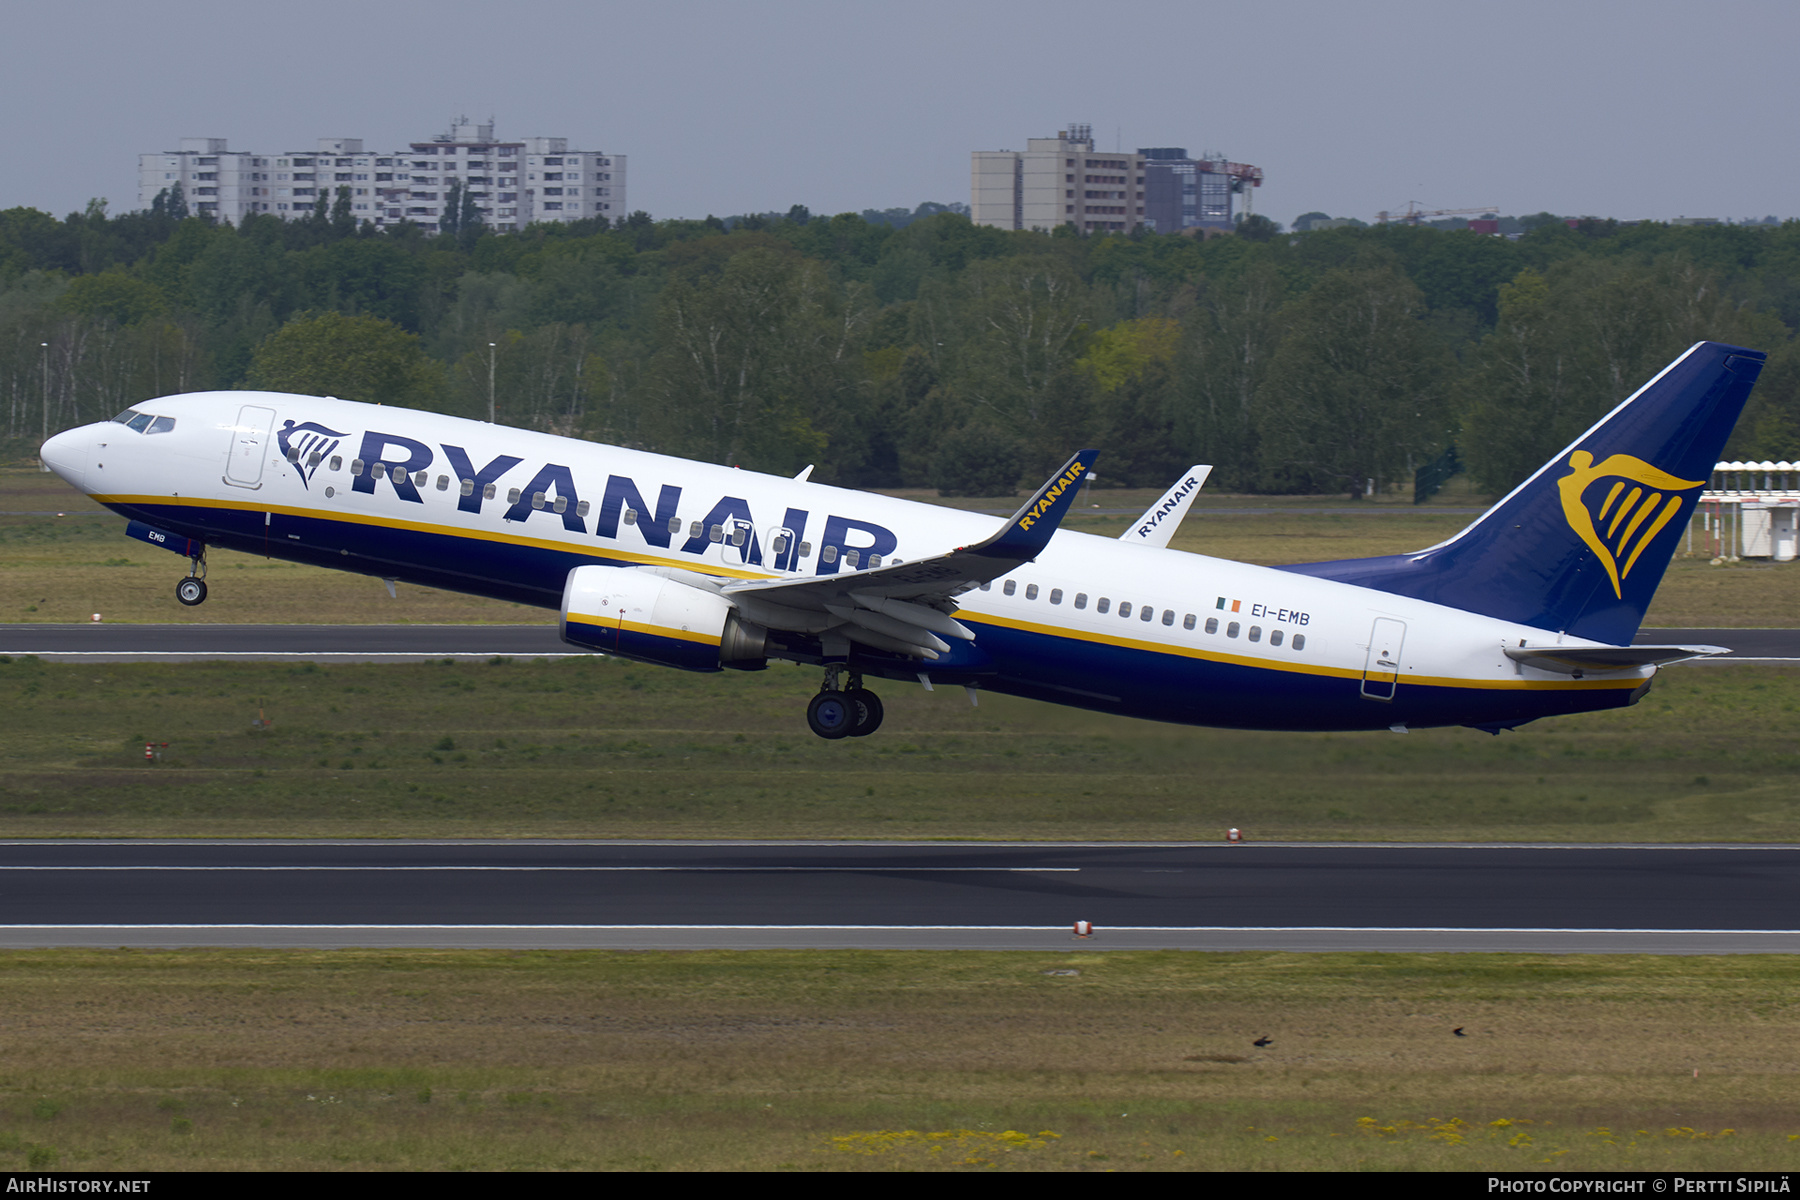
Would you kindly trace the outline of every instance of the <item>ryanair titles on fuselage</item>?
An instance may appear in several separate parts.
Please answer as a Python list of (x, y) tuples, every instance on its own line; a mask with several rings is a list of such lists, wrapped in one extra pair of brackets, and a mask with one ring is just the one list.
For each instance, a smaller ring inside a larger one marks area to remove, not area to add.
[[(649, 546), (697, 556), (705, 555), (709, 545), (742, 531), (742, 542), (731, 542), (746, 564), (787, 572), (798, 571), (811, 513), (788, 506), (778, 527), (781, 545), (766, 565), (758, 531), (769, 532), (759, 525), (744, 497), (720, 496), (703, 518), (684, 527), (677, 515), (682, 499), (681, 486), (661, 484), (653, 505), (648, 503), (634, 478), (608, 474), (591, 532), (594, 537), (617, 540), (621, 524), (634, 527)], [(358, 457), (351, 465), (353, 491), (373, 495), (384, 478), (402, 501), (424, 504), (416, 479), (439, 459), (430, 446), (412, 437), (380, 431), (364, 432)], [(570, 466), (544, 462), (507, 502), (501, 520), (525, 522), (535, 514), (560, 519), (565, 531), (587, 535), (590, 505), (584, 503)], [(833, 514), (825, 517), (813, 574), (833, 575), (845, 565), (869, 565), (893, 554), (899, 540), (892, 531), (875, 523)], [(526, 462), (516, 455), (500, 454), (478, 467), (465, 447), (443, 443), (442, 460), (459, 483), (458, 511), (479, 515), (483, 510), (488, 488)]]

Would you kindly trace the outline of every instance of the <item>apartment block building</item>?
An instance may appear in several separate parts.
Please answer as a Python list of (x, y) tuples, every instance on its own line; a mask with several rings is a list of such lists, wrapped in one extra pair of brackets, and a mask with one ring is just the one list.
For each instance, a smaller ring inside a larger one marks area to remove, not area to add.
[(148, 208), (158, 193), (179, 186), (191, 211), (234, 222), (249, 212), (269, 211), (270, 158), (246, 152), (230, 152), (223, 138), (182, 138), (177, 150), (139, 156), (139, 207)]
[(1073, 124), (1053, 138), (1028, 139), (1026, 151), (975, 151), (972, 155), (972, 222), (1015, 230), (1049, 229), (1068, 224), (1084, 232), (1129, 231), (1145, 221), (1144, 158), (1141, 154), (1096, 152), (1089, 125)]
[(432, 233), (443, 228), (451, 191), (466, 193), (488, 227), (510, 232), (536, 221), (571, 221), (595, 217), (614, 219), (626, 215), (627, 156), (569, 149), (567, 138), (537, 137), (513, 141), (495, 139), (493, 124), (459, 121), (446, 133), (389, 153), (365, 151), (362, 138), (322, 138), (314, 149), (270, 155), (228, 151), (226, 139), (181, 139), (178, 150), (140, 156), (139, 205), (148, 208), (158, 193), (179, 183), (191, 210), (232, 223), (259, 211), (288, 220), (310, 214), (322, 195), (333, 205), (339, 187), (347, 187), (353, 216), (383, 227), (409, 221)]

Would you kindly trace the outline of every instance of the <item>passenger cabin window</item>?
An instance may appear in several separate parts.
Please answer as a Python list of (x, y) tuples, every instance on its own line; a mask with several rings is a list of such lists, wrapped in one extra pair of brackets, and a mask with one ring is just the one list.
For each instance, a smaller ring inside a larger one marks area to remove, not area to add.
[(1088, 601), (1088, 597), (1086, 593), (1078, 593), (1074, 600), (1074, 607), (1079, 610), (1086, 608)]
[(560, 514), (565, 513), (568, 507), (568, 501), (566, 497), (558, 496), (555, 501), (553, 507), (554, 512)]
[(1275, 629), (1270, 632), (1269, 641), (1270, 645), (1277, 648), (1283, 644), (1284, 632), (1280, 629)]
[[(415, 487), (421, 487), (425, 486), (429, 479), (429, 473), (423, 470), (419, 470), (413, 477), (413, 483)], [(400, 474), (404, 477), (404, 471)]]
[(1248, 640), (1251, 642), (1261, 642), (1262, 632), (1261, 627), (1252, 625), (1248, 631)]
[(853, 569), (858, 568), (860, 557), (860, 551), (856, 549), (850, 549), (845, 551), (844, 558), (846, 565)]
[(830, 545), (825, 545), (821, 552), (821, 559), (826, 563), (831, 563), (836, 561), (838, 553), (837, 547)]
[(699, 520), (693, 520), (689, 526), (689, 537), (699, 537), (703, 535), (704, 529), (704, 523)]
[(513, 488), (508, 491), (507, 503), (510, 505), (517, 505), (521, 494), (521, 489)]
[(298, 463), (300, 455), (300, 448), (295, 446), (290, 446), (287, 451), (285, 457), (291, 463)]
[(494, 500), (496, 493), (496, 485), (492, 483), (484, 485), (483, 492), (483, 500)]
[(1063, 591), (1060, 589), (1051, 589), (1048, 599), (1050, 604), (1055, 605), (1060, 605), (1063, 598)]
[(1095, 610), (1097, 613), (1104, 614), (1108, 612), (1110, 607), (1110, 598), (1102, 597), (1096, 601)]
[(447, 491), (451, 479), (447, 476), (440, 475), (437, 480), (437, 488), (440, 492)]
[(991, 582), (984, 582), (979, 585), (979, 590), (983, 591), (987, 591), (991, 590)]
[(1292, 649), (1296, 651), (1300, 651), (1304, 649), (1306, 641), (1305, 635), (1301, 634), (1296, 634), (1292, 641)]
[(668, 523), (668, 527), (671, 534), (679, 534), (681, 530), (681, 523), (679, 517), (671, 517)]
[(1219, 625), (1217, 618), (1208, 618), (1205, 623), (1204, 630), (1207, 634), (1217, 634)]
[(1174, 622), (1174, 614), (1172, 610), (1164, 610), (1161, 623), (1165, 626), (1172, 626)]
[(870, 569), (878, 569), (882, 564), (882, 557), (878, 554), (870, 554), (867, 561), (867, 567)]
[(370, 466), (370, 475), (377, 480), (385, 478), (387, 470), (387, 464), (378, 460)]
[(353, 459), (350, 465), (350, 473), (354, 476), (361, 476), (364, 469), (364, 464), (362, 460), (358, 459)]
[(306, 465), (310, 468), (317, 468), (322, 460), (322, 456), (318, 451), (314, 451), (308, 457)]
[(624, 508), (622, 518), (625, 525), (634, 526), (637, 520), (637, 514), (636, 510), (628, 507)]
[(1029, 584), (1026, 589), (1026, 600), (1034, 600), (1038, 597), (1039, 588), (1037, 584)]
[(1194, 630), (1196, 626), (1196, 615), (1191, 613), (1185, 615), (1183, 622), (1183, 629), (1190, 631)]
[(799, 557), (805, 558), (812, 556), (812, 548), (809, 542), (801, 541), (799, 549)]
[(579, 502), (577, 506), (577, 515), (584, 518), (589, 514), (590, 502), (584, 500)]
[(329, 462), (329, 471), (336, 472), (341, 470), (343, 461), (341, 456), (333, 456)]
[(1153, 606), (1145, 605), (1140, 608), (1140, 620), (1144, 622), (1149, 622), (1155, 617), (1155, 610)]
[(1003, 589), (1004, 595), (1011, 596), (1016, 593), (1016, 581), (1009, 579), (1004, 582)]
[(1239, 636), (1240, 626), (1238, 622), (1230, 622), (1226, 629), (1226, 636), (1230, 638), (1236, 638)]
[(720, 543), (724, 541), (724, 529), (722, 525), (715, 524), (710, 527), (708, 533), (708, 537), (711, 542)]
[(1131, 616), (1132, 610), (1132, 603), (1121, 601), (1118, 607), (1118, 615), (1123, 619), (1127, 619)]

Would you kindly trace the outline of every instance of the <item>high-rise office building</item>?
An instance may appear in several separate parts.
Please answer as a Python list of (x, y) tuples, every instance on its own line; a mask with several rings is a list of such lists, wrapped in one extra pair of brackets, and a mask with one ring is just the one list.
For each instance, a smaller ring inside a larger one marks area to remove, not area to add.
[(972, 221), (977, 224), (1021, 230), (1071, 225), (1083, 232), (1123, 232), (1141, 226), (1161, 232), (1193, 232), (1234, 227), (1234, 197), (1243, 196), (1242, 212), (1249, 212), (1249, 189), (1262, 185), (1261, 168), (1227, 161), (1220, 156), (1190, 158), (1184, 147), (1140, 148), (1134, 153), (1095, 151), (1089, 125), (1073, 124), (1054, 138), (1028, 140), (1026, 151), (977, 151), (972, 154)]
[(1014, 230), (1048, 229), (1067, 224), (1085, 232), (1127, 231), (1144, 221), (1142, 155), (1096, 152), (1089, 125), (1073, 124), (1053, 138), (1029, 139), (1025, 151), (977, 151), (972, 154), (972, 222)]

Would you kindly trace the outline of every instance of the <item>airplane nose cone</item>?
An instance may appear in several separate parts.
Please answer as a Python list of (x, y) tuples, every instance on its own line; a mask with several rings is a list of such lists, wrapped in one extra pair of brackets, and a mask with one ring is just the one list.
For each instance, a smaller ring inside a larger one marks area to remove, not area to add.
[(45, 466), (76, 488), (85, 488), (85, 467), (91, 443), (88, 429), (79, 428), (62, 432), (48, 439), (40, 448), (40, 457)]

